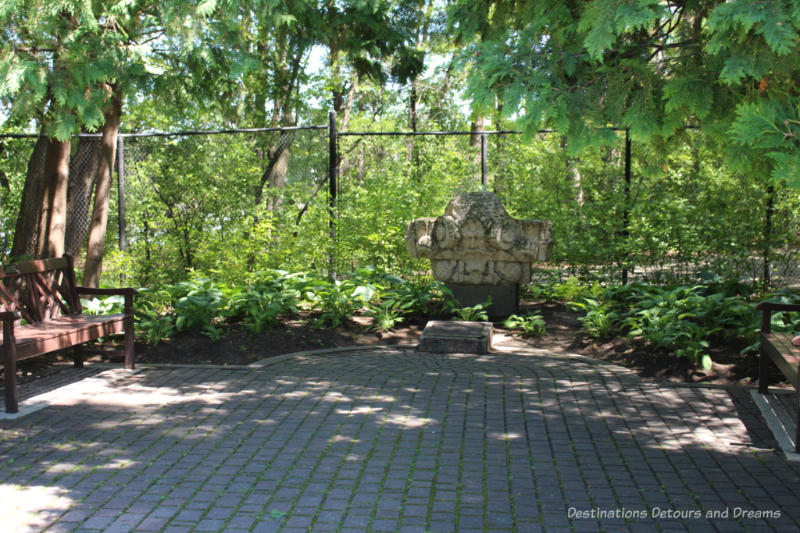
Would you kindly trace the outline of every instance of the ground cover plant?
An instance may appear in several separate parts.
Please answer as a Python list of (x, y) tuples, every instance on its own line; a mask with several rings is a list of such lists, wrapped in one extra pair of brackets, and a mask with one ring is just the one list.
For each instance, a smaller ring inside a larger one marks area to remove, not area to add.
[[(416, 343), (426, 322), (431, 319), (485, 320), (487, 303), (469, 307), (459, 306), (445, 286), (425, 276), (410, 280), (373, 269), (362, 269), (336, 282), (308, 273), (260, 272), (249, 285), (231, 286), (196, 274), (188, 281), (143, 291), (136, 304), (137, 351), (142, 362), (245, 364), (266, 357), (295, 351), (361, 344)], [(585, 283), (573, 277), (561, 281), (530, 284), (523, 293), (520, 312), (494, 325), (497, 329), (532, 346), (559, 351), (575, 352), (629, 366), (646, 378), (727, 383), (753, 383), (757, 375), (757, 339), (761, 315), (754, 307), (765, 298), (786, 303), (800, 301), (795, 292), (784, 290), (760, 295), (748, 284), (708, 280), (691, 285), (611, 284)], [(800, 331), (800, 316), (773, 314), (773, 328), (777, 331)], [(115, 312), (122, 303), (112, 299), (85, 301), (88, 312)]]

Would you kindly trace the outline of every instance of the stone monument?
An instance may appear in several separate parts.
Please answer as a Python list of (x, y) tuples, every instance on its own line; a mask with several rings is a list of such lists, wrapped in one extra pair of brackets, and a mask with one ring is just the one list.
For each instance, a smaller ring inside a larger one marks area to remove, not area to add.
[(405, 237), (411, 257), (430, 258), (434, 278), (445, 283), (463, 306), (471, 306), (484, 302), (491, 296), (492, 304), (487, 311), (492, 318), (502, 318), (518, 311), (520, 285), (531, 281), (531, 262), (548, 260), (552, 251), (552, 222), (544, 220), (518, 220), (510, 217), (496, 196), (491, 191), (457, 194), (450, 202), (442, 216), (417, 219), (408, 224)]

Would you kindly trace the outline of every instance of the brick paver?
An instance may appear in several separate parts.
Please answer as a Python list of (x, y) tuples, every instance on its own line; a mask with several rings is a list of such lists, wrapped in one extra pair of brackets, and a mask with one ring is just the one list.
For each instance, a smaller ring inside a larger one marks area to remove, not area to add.
[(122, 378), (118, 375), (91, 394), (51, 400), (49, 407), (17, 419), (0, 421), (0, 509), (4, 530), (91, 531), (698, 531), (800, 531), (800, 464), (787, 462), (778, 452), (747, 392), (738, 388), (702, 388), (644, 383), (626, 370), (573, 356), (522, 352), (481, 356), (419, 353), (411, 349), (377, 349), (288, 357), (261, 368), (148, 368)]

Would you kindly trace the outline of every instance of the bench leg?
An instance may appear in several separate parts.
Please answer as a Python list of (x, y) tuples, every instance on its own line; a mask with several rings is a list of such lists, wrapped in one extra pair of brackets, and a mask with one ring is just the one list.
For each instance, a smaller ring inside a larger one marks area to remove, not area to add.
[(18, 397), (16, 369), (16, 348), (13, 327), (9, 327), (5, 322), (3, 328), (4, 339), (3, 348), (5, 382), (5, 411), (8, 413), (18, 413)]
[(134, 336), (134, 321), (132, 315), (126, 317), (124, 320), (124, 346), (125, 368), (128, 369), (135, 369)]
[(795, 452), (800, 454), (800, 384), (798, 384), (796, 388), (796, 402), (797, 414), (796, 421), (795, 444)]
[[(759, 352), (759, 382), (758, 389), (759, 393), (764, 394), (768, 394), (769, 378), (768, 376), (769, 372), (769, 359), (763, 351), (762, 347)], [(764, 341), (762, 338), (762, 344)]]
[(83, 345), (77, 345), (73, 348), (74, 368), (83, 368), (84, 364), (84, 352)]

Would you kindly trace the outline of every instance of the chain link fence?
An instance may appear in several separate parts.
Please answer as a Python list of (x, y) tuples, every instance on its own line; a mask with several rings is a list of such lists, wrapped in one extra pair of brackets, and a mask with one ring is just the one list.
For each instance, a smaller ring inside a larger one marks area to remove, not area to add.
[(328, 160), (326, 132), (315, 127), (278, 130), (260, 130), (219, 133), (197, 133), (151, 136), (128, 136), (124, 138), (122, 182), (124, 206), (117, 204), (116, 214), (124, 212), (124, 231), (120, 231), (120, 215), (110, 222), (110, 229), (121, 235), (120, 248), (127, 248), (121, 259), (137, 259), (127, 268), (134, 268), (144, 284), (183, 277), (191, 269), (215, 273), (221, 278), (268, 268), (319, 268), (324, 266), (324, 254), (293, 254), (300, 242), (308, 252), (325, 246), (327, 197), (326, 192)]
[[(34, 255), (39, 245), (39, 235), (34, 230), (31, 241), (17, 244), (17, 250), (12, 250), (14, 232), (20, 230), (19, 224), (37, 225), (42, 198), (41, 182), (37, 182), (26, 190), (24, 186), (28, 175), (44, 175), (47, 140), (36, 136), (0, 136), (0, 184), (2, 195), (0, 242), (5, 256)], [(99, 159), (101, 139), (96, 135), (81, 135), (71, 143), (72, 154), (70, 158), (67, 205), (66, 252), (76, 256), (85, 244), (90, 222), (92, 190)], [(17, 218), (20, 208), (31, 215), (26, 218)]]
[[(570, 157), (559, 134), (543, 133), (529, 140), (515, 132), (449, 132), (407, 133), (341, 132), (327, 126), (299, 128), (120, 136), (117, 170), (121, 179), (114, 180), (104, 270), (111, 275), (123, 273), (138, 286), (183, 279), (189, 269), (211, 274), (220, 280), (239, 281), (242, 275), (269, 268), (346, 272), (369, 265), (400, 273), (427, 271), (428, 263), (408, 257), (404, 239), (405, 225), (414, 218), (440, 215), (455, 193), (486, 189), (494, 191), (515, 218), (547, 218), (554, 222), (556, 245), (553, 261), (537, 270), (540, 279), (574, 275), (588, 280), (619, 281), (624, 275), (655, 282), (684, 281), (715, 272), (747, 280), (763, 279), (765, 252), (777, 286), (797, 280), (798, 195), (782, 187), (768, 188), (768, 179), (739, 178), (721, 172), (722, 162), (688, 143), (665, 158), (638, 146), (632, 151), (631, 179), (626, 179), (624, 131), (614, 147)], [(44, 151), (36, 151), (37, 136), (0, 136), (0, 191), (2, 195), (0, 241), (4, 257), (9, 256), (27, 172), (43, 166)], [(80, 136), (71, 146), (69, 251), (80, 257), (91, 215), (91, 180), (96, 168), (100, 139), (96, 136)]]

